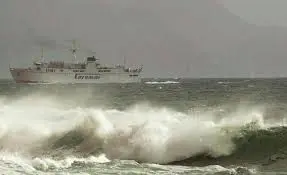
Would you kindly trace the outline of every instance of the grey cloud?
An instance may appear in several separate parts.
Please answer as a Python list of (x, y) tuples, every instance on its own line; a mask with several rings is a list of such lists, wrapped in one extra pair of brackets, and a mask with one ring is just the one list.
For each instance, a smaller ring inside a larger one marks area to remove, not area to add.
[[(160, 0), (156, 1), (148, 0), (123, 0), (119, 1), (109, 0), (85, 0), (81, 1), (75, 0), (11, 0), (0, 2), (0, 46), (1, 74), (4, 78), (10, 76), (7, 69), (9, 62), (23, 66), (29, 64), (32, 56), (39, 55), (39, 47), (44, 47), (47, 56), (67, 60), (71, 59), (70, 53), (66, 53), (72, 39), (77, 39), (83, 52), (79, 53), (79, 57), (85, 56), (93, 51), (97, 52), (103, 63), (112, 64), (122, 62), (122, 55), (127, 58), (129, 64), (144, 64), (144, 77), (188, 76), (193, 77), (238, 77), (254, 75), (259, 76), (274, 76), (287, 75), (285, 69), (287, 52), (286, 48), (287, 30), (282, 27), (265, 27), (256, 25), (244, 20), (238, 13), (234, 13), (219, 1), (209, 0)], [(189, 72), (186, 71), (190, 67)]]

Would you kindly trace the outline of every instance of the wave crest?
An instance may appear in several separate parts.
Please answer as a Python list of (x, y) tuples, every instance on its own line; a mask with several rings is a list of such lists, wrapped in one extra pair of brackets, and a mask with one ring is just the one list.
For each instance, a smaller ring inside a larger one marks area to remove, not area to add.
[[(97, 156), (103, 154), (110, 160), (115, 159), (127, 159), (142, 162), (165, 164), (184, 160), (195, 157), (199, 155), (203, 155), (218, 159), (235, 154), (240, 149), (238, 145), (243, 145), (243, 140), (249, 137), (248, 134), (271, 127), (266, 123), (263, 116), (265, 111), (261, 108), (255, 107), (247, 107), (233, 108), (233, 111), (226, 111), (223, 109), (213, 109), (212, 111), (200, 110), (196, 112), (184, 113), (165, 108), (156, 108), (151, 106), (137, 105), (134, 107), (123, 111), (92, 108), (62, 108), (56, 105), (58, 102), (52, 101), (54, 105), (46, 105), (50, 103), (38, 103), (37, 100), (29, 100), (30, 104), (17, 102), (3, 105), (0, 110), (2, 114), (0, 142), (2, 150), (22, 152), (34, 158), (46, 156), (61, 159), (71, 155), (82, 157)], [(32, 107), (31, 103), (36, 103), (38, 108)], [(19, 119), (19, 114), (22, 114), (21, 119)], [(21, 147), (14, 146), (21, 145)]]

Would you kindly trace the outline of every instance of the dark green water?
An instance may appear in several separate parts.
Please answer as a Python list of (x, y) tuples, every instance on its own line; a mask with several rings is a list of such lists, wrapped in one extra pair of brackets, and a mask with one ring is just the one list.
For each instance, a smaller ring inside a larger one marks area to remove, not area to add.
[(32, 85), (16, 84), (11, 81), (0, 81), (0, 144), (1, 148), (0, 157), (0, 171), (6, 174), (143, 174), (287, 174), (285, 157), (287, 156), (287, 131), (285, 118), (287, 113), (287, 79), (179, 79), (175, 80), (157, 79), (146, 79), (140, 84), (111, 84), (107, 85), (75, 84), (52, 84)]

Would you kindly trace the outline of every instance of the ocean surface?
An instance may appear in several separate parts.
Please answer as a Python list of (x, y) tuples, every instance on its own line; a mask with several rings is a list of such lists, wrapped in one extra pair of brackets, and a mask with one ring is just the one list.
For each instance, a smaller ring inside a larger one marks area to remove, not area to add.
[(287, 174), (287, 79), (145, 79), (139, 84), (114, 84), (102, 85), (80, 84), (44, 84), (40, 85), (26, 84), (17, 84), (9, 80), (0, 80), (0, 174), (37, 174), (41, 175), (60, 174), (76, 174), (80, 175), (95, 174), (186, 174), (210, 175), (239, 174)]

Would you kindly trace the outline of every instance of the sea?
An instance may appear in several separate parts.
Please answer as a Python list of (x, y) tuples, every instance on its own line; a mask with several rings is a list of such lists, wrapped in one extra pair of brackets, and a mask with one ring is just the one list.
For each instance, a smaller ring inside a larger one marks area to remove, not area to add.
[(135, 174), (186, 175), (240, 175), (263, 174), (274, 175), (287, 174), (287, 79), (239, 79), (152, 79), (143, 79), (142, 83), (132, 84), (17, 84), (10, 80), (0, 80), (0, 174), (39, 175), (98, 175), (112, 174), (131, 175)]

